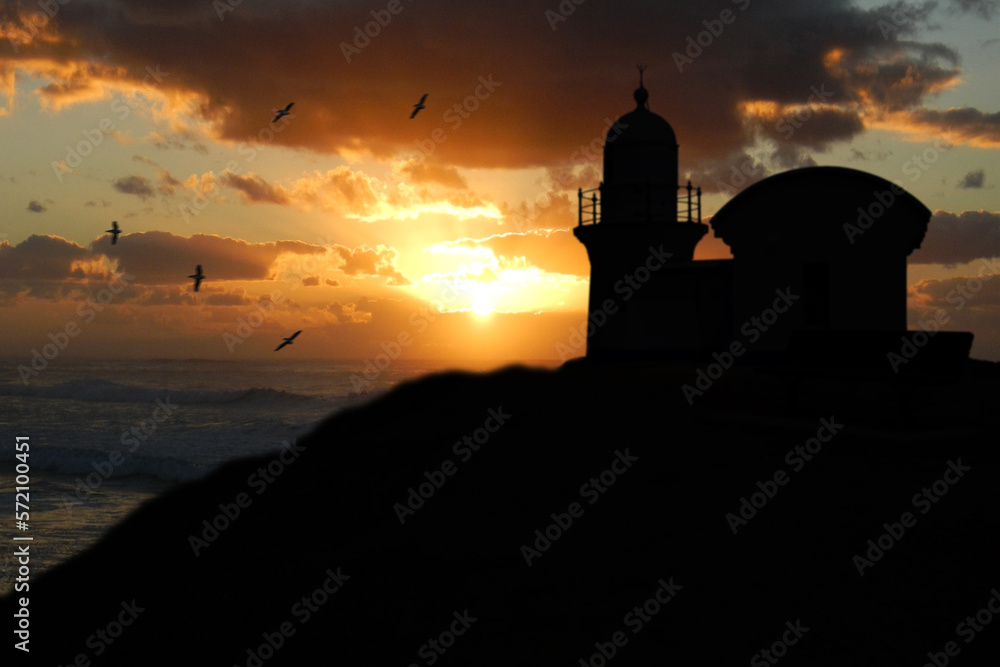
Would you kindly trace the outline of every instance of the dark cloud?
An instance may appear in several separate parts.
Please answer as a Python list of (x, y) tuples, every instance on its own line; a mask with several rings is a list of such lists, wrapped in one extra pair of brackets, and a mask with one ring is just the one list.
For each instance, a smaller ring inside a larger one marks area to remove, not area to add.
[(320, 283), (320, 276), (310, 276), (303, 279), (302, 282), (302, 287), (318, 286)]
[(250, 174), (243, 176), (232, 173), (226, 170), (220, 178), (221, 184), (237, 189), (248, 202), (266, 202), (284, 205), (290, 203), (289, 197), (282, 189), (268, 184), (263, 178), (256, 174)]
[(55, 299), (81, 296), (90, 282), (106, 282), (112, 278), (111, 273), (96, 262), (90, 251), (62, 238), (44, 235), (32, 235), (15, 246), (6, 241), (0, 242), (0, 295), (5, 303), (16, 295), (45, 299)]
[[(650, 108), (672, 122), (682, 147), (682, 165), (723, 160), (749, 142), (742, 103), (764, 100), (784, 106), (806, 104), (812, 87), (827, 84), (833, 109), (816, 112), (816, 123), (787, 140), (796, 147), (813, 148), (855, 136), (860, 119), (921, 107), (931, 95), (958, 81), (957, 53), (945, 46), (918, 41), (930, 23), (933, 4), (898, 2), (863, 10), (847, 0), (806, 3), (796, 0), (732, 3), (733, 20), (679, 72), (675, 61), (721, 12), (716, 0), (695, 0), (682, 4), (635, 0), (625, 5), (604, 3), (580, 4), (566, 22), (550, 25), (545, 12), (559, 6), (551, 0), (475, 5), (454, 0), (427, 5), (410, 4), (359, 51), (344, 53), (362, 25), (372, 20), (369, 7), (354, 4), (291, 0), (280, 5), (241, 3), (220, 15), (205, 2), (171, 3), (169, 11), (152, 2), (116, 3), (96, 1), (61, 4), (58, 22), (49, 27), (51, 38), (22, 44), (14, 58), (37, 64), (47, 59), (88, 63), (92, 53), (113, 53), (113, 64), (78, 68), (73, 76), (46, 73), (57, 80), (38, 91), (50, 104), (90, 95), (96, 80), (152, 85), (165, 92), (199, 95), (198, 113), (224, 138), (235, 142), (264, 141), (314, 150), (385, 157), (413, 154), (425, 155), (427, 166), (412, 169), (414, 178), (457, 188), (456, 173), (430, 166), (502, 167), (555, 166), (568, 162), (579, 148), (604, 137), (606, 120), (631, 110), (637, 52), (651, 65), (646, 76)], [(278, 131), (272, 128), (270, 107), (295, 99), (295, 116)], [(995, 4), (984, 0), (951, 0), (956, 10), (990, 14)], [(414, 98), (430, 90), (429, 107), (411, 121), (407, 118)], [(176, 130), (157, 145), (179, 147), (197, 139)], [(966, 129), (970, 139), (991, 126), (988, 118)], [(150, 64), (169, 75), (150, 80)], [(867, 114), (851, 116), (861, 106)]]
[(181, 182), (174, 178), (167, 169), (161, 169), (158, 173), (160, 184), (157, 189), (162, 193), (167, 194), (174, 194), (178, 187), (182, 185)]
[(113, 183), (113, 187), (121, 193), (138, 196), (143, 199), (145, 199), (153, 195), (154, 191), (149, 180), (143, 177), (133, 175), (117, 179)]
[(306, 255), (326, 253), (324, 247), (296, 241), (282, 241), (263, 243), (249, 243), (245, 241), (211, 235), (197, 234), (190, 237), (177, 236), (166, 232), (155, 231), (129, 234), (128, 243), (111, 244), (107, 237), (101, 237), (92, 244), (95, 250), (117, 261), (119, 270), (133, 274), (138, 284), (185, 284), (190, 281), (186, 276), (194, 271), (195, 265), (202, 264), (207, 282), (221, 280), (273, 280), (273, 264), (282, 253)]
[(369, 322), (372, 316), (372, 312), (359, 308), (358, 304), (353, 303), (343, 304), (336, 301), (327, 306), (327, 311), (333, 315), (337, 324), (361, 324)]
[(325, 279), (325, 284), (329, 286), (335, 287), (340, 286), (340, 282), (336, 280), (332, 279)]
[(71, 278), (82, 279), (86, 275), (82, 268), (74, 268), (74, 263), (91, 259), (91, 254), (88, 250), (62, 238), (45, 235), (32, 235), (15, 246), (6, 241), (0, 242), (0, 279), (25, 281), (32, 280), (62, 280)]
[(460, 175), (455, 167), (431, 163), (424, 160), (410, 160), (399, 170), (410, 181), (414, 183), (436, 183), (450, 188), (465, 189), (468, 185), (464, 178)]
[(27, 210), (34, 212), (39, 213), (46, 211), (47, 209), (45, 206), (36, 200), (32, 200), (27, 206)]
[(917, 129), (938, 134), (945, 132), (952, 138), (966, 141), (975, 145), (997, 147), (1000, 143), (1000, 112), (988, 113), (967, 107), (949, 109), (942, 111), (924, 108), (915, 109), (908, 113), (907, 121)]
[(1000, 0), (950, 0), (950, 6), (964, 12), (973, 12), (983, 18), (988, 19), (992, 18), (1000, 8)]
[(972, 189), (980, 189), (984, 186), (985, 173), (983, 169), (969, 172), (963, 178), (958, 185), (959, 188)]
[(953, 213), (938, 210), (934, 213), (930, 221), (927, 233), (920, 247), (912, 253), (909, 259), (909, 264), (944, 264), (952, 266), (972, 261), (979, 258), (1000, 257), (1000, 213), (984, 211), (965, 211), (957, 215)]

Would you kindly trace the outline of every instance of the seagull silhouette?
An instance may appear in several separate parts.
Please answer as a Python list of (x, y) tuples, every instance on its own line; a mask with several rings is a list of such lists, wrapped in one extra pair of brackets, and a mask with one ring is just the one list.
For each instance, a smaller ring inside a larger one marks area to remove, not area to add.
[(275, 122), (284, 116), (289, 115), (290, 111), (289, 111), (294, 104), (294, 102), (289, 104), (283, 109), (276, 109), (274, 110), (277, 115), (275, 117), (271, 122)]
[(106, 230), (106, 233), (112, 234), (112, 240), (111, 244), (114, 245), (116, 244), (117, 238), (121, 231), (116, 221), (113, 221), (113, 225), (112, 229)]
[(205, 276), (202, 272), (202, 266), (197, 264), (196, 273), (188, 276), (190, 278), (194, 279), (194, 291), (197, 292), (199, 291), (199, 287), (201, 283)]
[(282, 343), (274, 350), (275, 352), (279, 350), (288, 345), (292, 344), (294, 339), (303, 331), (301, 329), (293, 334), (289, 337), (284, 338)]
[(415, 107), (413, 111), (410, 116), (410, 120), (414, 118), (420, 110), (426, 108), (424, 103), (428, 96), (429, 95), (425, 93), (417, 104), (413, 105)]

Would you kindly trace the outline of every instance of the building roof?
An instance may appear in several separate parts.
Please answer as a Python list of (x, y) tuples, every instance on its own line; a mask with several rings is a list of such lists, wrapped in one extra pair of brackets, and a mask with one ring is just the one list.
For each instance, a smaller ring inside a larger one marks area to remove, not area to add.
[(613, 139), (609, 144), (640, 142), (645, 143), (665, 143), (673, 146), (677, 146), (676, 136), (670, 124), (662, 117), (650, 111), (648, 107), (648, 92), (641, 83), (633, 94), (637, 104), (636, 109), (621, 116), (609, 130), (608, 137)]
[(738, 247), (753, 247), (762, 237), (778, 235), (797, 237), (801, 243), (834, 244), (848, 248), (853, 247), (864, 236), (867, 247), (888, 244), (908, 254), (922, 242), (932, 211), (900, 186), (871, 173), (843, 167), (822, 166), (795, 169), (771, 176), (744, 189), (723, 206), (710, 220), (715, 236), (722, 239), (736, 252)]

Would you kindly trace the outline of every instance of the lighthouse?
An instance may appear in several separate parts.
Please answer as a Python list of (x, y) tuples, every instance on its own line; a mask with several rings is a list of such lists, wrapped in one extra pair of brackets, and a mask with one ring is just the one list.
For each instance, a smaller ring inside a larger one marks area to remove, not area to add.
[(640, 83), (634, 94), (636, 108), (620, 117), (609, 129), (604, 145), (602, 181), (596, 189), (579, 191), (579, 218), (573, 235), (586, 247), (591, 266), (587, 358), (602, 360), (640, 360), (672, 350), (698, 349), (698, 313), (702, 288), (684, 268), (691, 264), (695, 246), (709, 230), (701, 221), (701, 193), (688, 182), (684, 187), (678, 184), (678, 143), (670, 123), (649, 109), (649, 94), (643, 84), (640, 66)]

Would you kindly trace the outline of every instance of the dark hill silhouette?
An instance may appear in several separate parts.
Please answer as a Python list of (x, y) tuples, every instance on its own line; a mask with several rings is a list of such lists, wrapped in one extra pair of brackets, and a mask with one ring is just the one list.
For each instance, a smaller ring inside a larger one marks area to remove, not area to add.
[[(238, 461), (143, 506), (94, 548), (31, 584), (32, 657), (40, 664), (70, 665), (80, 653), (94, 665), (431, 665), (546, 665), (606, 664), (594, 654), (621, 635), (610, 665), (773, 665), (757, 654), (785, 638), (796, 643), (777, 647), (787, 665), (922, 665), (953, 640), (962, 665), (985, 665), (1000, 636), (1000, 626), (987, 626), (967, 645), (955, 625), (985, 607), (998, 581), (996, 492), (1000, 466), (995, 440), (998, 365), (972, 361), (959, 384), (916, 391), (914, 419), (900, 424), (891, 387), (813, 379), (800, 387), (793, 412), (781, 379), (746, 368), (733, 368), (690, 407), (679, 387), (694, 378), (690, 368), (595, 365), (575, 361), (554, 372), (515, 367), (484, 375), (449, 372), (409, 383), (368, 405), (337, 415), (297, 444), (305, 448), (265, 489), (249, 477), (275, 457)], [(393, 508), (449, 458), (457, 469), (402, 526)], [(252, 501), (196, 558), (188, 540), (242, 492)], [(909, 510), (916, 522), (860, 577), (854, 559)], [(782, 470), (789, 478), (734, 536), (726, 517)], [(528, 567), (521, 550), (576, 501), (583, 511)], [(959, 461), (968, 468), (923, 515), (910, 499)], [(837, 434), (796, 472), (786, 453), (815, 436), (825, 422)], [(142, 610), (110, 645), (87, 639), (113, 622), (133, 600)], [(301, 601), (339, 572), (341, 587), (305, 618)], [(499, 419), (506, 421), (473, 455), (453, 445)], [(462, 632), (439, 658), (427, 641), (450, 629)], [(281, 647), (261, 661), (247, 655), (265, 643), (265, 632)], [(603, 493), (587, 483), (611, 468), (618, 471)], [(8, 597), (0, 605), (9, 624), (15, 603)], [(640, 625), (633, 608), (646, 605), (649, 615)], [(295, 633), (277, 642), (281, 624)], [(789, 628), (808, 628), (799, 639)]]

